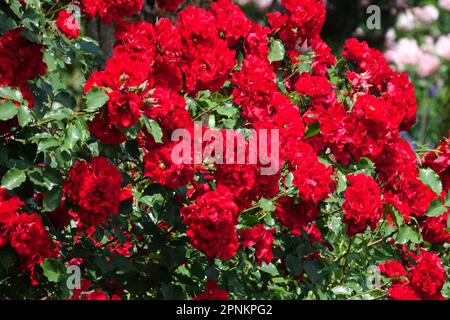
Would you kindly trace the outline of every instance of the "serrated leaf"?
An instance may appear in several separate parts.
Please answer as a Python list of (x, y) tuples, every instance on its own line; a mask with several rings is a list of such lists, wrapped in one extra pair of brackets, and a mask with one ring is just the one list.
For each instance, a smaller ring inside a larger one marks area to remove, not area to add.
[(90, 90), (89, 90), (86, 97), (86, 103), (87, 111), (90, 112), (94, 112), (96, 111), (106, 104), (106, 103), (109, 99), (109, 96), (104, 92), (106, 91), (102, 88), (94, 88)]
[(66, 119), (70, 118), (73, 114), (73, 112), (71, 109), (64, 107), (61, 106), (61, 107), (54, 109), (46, 114), (43, 119), (44, 120), (53, 120), (57, 121)]
[(42, 262), (41, 267), (42, 267), (44, 276), (51, 282), (58, 282), (63, 279), (64, 276), (66, 272), (66, 269), (63, 263), (56, 259), (51, 258), (53, 259), (46, 259)]
[(41, 140), (38, 144), (38, 151), (43, 151), (48, 149), (57, 147), (61, 145), (61, 141), (59, 139), (53, 138), (49, 138), (47, 139)]
[(441, 215), (448, 210), (447, 209), (442, 203), (442, 199), (438, 198), (431, 203), (427, 211), (426, 215), (430, 217), (436, 217)]
[(25, 127), (28, 123), (30, 123), (32, 119), (31, 110), (25, 105), (20, 105), (18, 108), (18, 113), (17, 115), (19, 124), (21, 127)]
[(58, 187), (56, 187), (46, 193), (43, 200), (43, 211), (45, 212), (49, 212), (53, 211), (57, 208), (59, 207), (62, 197), (62, 189)]
[(409, 242), (413, 243), (414, 244), (419, 242), (419, 235), (417, 231), (410, 227), (406, 225), (404, 225), (399, 228), (398, 236), (397, 234), (396, 242), (400, 244), (405, 244)]
[(146, 118), (148, 117), (143, 116), (144, 123), (147, 129), (152, 135), (156, 143), (162, 143), (162, 137), (163, 135), (162, 130), (158, 123), (154, 120)]
[(420, 171), (419, 180), (420, 180), (426, 185), (434, 192), (438, 195), (440, 195), (442, 191), (442, 183), (439, 176), (431, 169), (427, 168), (425, 169), (420, 169)]
[(295, 277), (301, 274), (302, 270), (300, 262), (300, 259), (296, 256), (289, 254), (288, 254), (286, 258), (286, 266), (291, 275)]
[(272, 201), (268, 199), (262, 198), (259, 203), (259, 207), (264, 211), (269, 212), (273, 212), (275, 210), (275, 206), (273, 202), (274, 201)]
[(67, 129), (64, 142), (62, 146), (62, 149), (71, 151), (80, 139), (79, 131), (78, 130), (75, 124), (70, 124)]
[(353, 290), (350, 288), (344, 286), (338, 285), (331, 289), (332, 292), (336, 295), (343, 295), (347, 296), (352, 294)]
[(4, 99), (16, 101), (20, 103), (24, 102), (23, 101), (23, 97), (22, 94), (20, 90), (8, 87), (3, 86), (1, 87), (0, 88), (0, 98), (4, 98)]
[(2, 186), (8, 190), (12, 190), (20, 186), (26, 180), (26, 176), (24, 172), (23, 171), (16, 168), (12, 168), (4, 175), (1, 181)]
[(285, 54), (285, 50), (284, 46), (281, 41), (277, 40), (274, 40), (271, 44), (270, 50), (268, 56), (269, 61), (272, 62), (279, 61), (283, 60)]
[(7, 100), (4, 100), (0, 101), (0, 120), (4, 121), (9, 120), (13, 118), (17, 115), (18, 111), (18, 107), (17, 106), (14, 102)]
[(340, 171), (339, 170), (337, 174), (338, 180), (336, 191), (338, 194), (344, 191), (347, 187), (347, 180), (345, 175)]
[(303, 138), (307, 139), (311, 137), (315, 136), (320, 133), (320, 127), (318, 122), (314, 122), (309, 125), (308, 126), (306, 130), (305, 137)]
[(234, 116), (237, 112), (238, 111), (237, 108), (233, 107), (232, 104), (225, 104), (227, 105), (222, 105), (217, 108), (216, 110), (218, 114), (225, 116), (230, 117)]
[(262, 264), (261, 267), (259, 267), (260, 270), (271, 275), (272, 276), (278, 276), (279, 274), (279, 273), (276, 267), (271, 263), (269, 264)]
[(289, 172), (286, 177), (284, 181), (284, 183), (287, 189), (291, 188), (293, 185), (292, 183), (294, 178), (293, 174), (290, 172)]

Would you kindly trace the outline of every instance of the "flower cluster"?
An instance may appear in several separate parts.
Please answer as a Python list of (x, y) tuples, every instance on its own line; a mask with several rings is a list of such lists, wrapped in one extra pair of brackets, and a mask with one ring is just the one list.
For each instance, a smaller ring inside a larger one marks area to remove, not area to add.
[[(445, 249), (449, 242), (450, 139), (443, 140), (436, 150), (414, 149), (401, 132), (413, 128), (418, 110), (414, 88), (406, 73), (396, 73), (381, 52), (354, 38), (346, 40), (341, 57), (335, 57), (320, 35), (327, 15), (323, 0), (281, 0), (282, 12), (268, 13), (266, 27), (250, 20), (242, 10), (230, 0), (218, 0), (207, 9), (186, 5), (177, 0), (157, 0), (155, 10), (177, 11), (152, 23), (141, 21), (143, 0), (100, 1), (80, 0), (87, 18), (99, 17), (104, 23), (116, 22), (114, 52), (101, 69), (92, 66), (83, 87), (83, 99), (69, 99), (72, 88), (60, 84), (50, 75), (32, 84), (39, 107), (0, 143), (0, 171), (4, 188), (0, 189), (0, 250), (13, 250), (24, 272), (30, 272), (35, 285), (35, 264), (40, 264), (51, 286), (64, 277), (56, 274), (64, 267), (75, 265), (82, 271), (81, 287), (64, 292), (65, 298), (90, 300), (151, 297), (209, 299), (227, 299), (251, 294), (267, 279), (275, 280), (268, 287), (268, 297), (328, 295), (335, 298), (348, 290), (358, 291), (359, 284), (322, 293), (323, 285), (364, 278), (361, 266), (387, 261), (378, 267), (391, 283), (370, 292), (376, 297), (389, 295), (393, 299), (442, 299), (446, 294)], [(42, 51), (48, 49), (21, 36), (22, 28), (5, 33), (0, 39), (0, 84), (21, 90), (30, 107), (34, 104), (26, 82), (46, 74)], [(75, 25), (74, 17), (63, 7), (49, 28), (56, 26), (67, 39), (78, 38), (80, 25)], [(58, 46), (70, 46), (70, 50), (90, 50), (87, 40), (67, 41), (60, 36)], [(46, 51), (45, 59), (51, 62), (57, 49)], [(415, 12), (424, 21), (434, 14)], [(206, 289), (198, 295), (206, 280)]]
[(236, 252), (239, 245), (235, 228), (238, 216), (238, 206), (234, 203), (232, 194), (225, 187), (221, 187), (213, 191), (208, 192), (196, 199), (196, 203), (182, 208), (181, 213), (183, 217), (183, 223), (188, 226), (187, 234), (193, 246), (204, 252), (208, 258), (213, 258), (218, 257), (224, 260), (232, 258)]
[(92, 18), (99, 16), (102, 21), (106, 23), (110, 23), (117, 19), (118, 19), (130, 16), (138, 12), (142, 9), (143, 1), (141, 0), (132, 0), (134, 1), (126, 0), (113, 1), (105, 0), (98, 1), (92, 0), (81, 0), (82, 6), (87, 17)]
[(48, 233), (43, 224), (41, 216), (35, 213), (31, 214), (19, 211), (24, 203), (15, 195), (10, 196), (5, 189), (0, 188), (0, 248), (8, 245), (12, 248), (20, 258), (21, 268), (23, 272), (31, 272), (31, 278), (33, 286), (39, 284), (35, 275), (35, 265), (41, 264), (45, 258), (56, 257), (56, 252), (55, 247)]
[(440, 259), (436, 254), (422, 249), (418, 255), (412, 252), (408, 254), (413, 263), (407, 263), (406, 268), (402, 264), (394, 260), (385, 262), (379, 265), (380, 271), (387, 276), (392, 279), (393, 283), (388, 290), (388, 291), (393, 300), (440, 300), (444, 299), (441, 293), (442, 287), (445, 281), (445, 272)]
[(380, 189), (375, 180), (364, 174), (358, 174), (356, 175), (347, 176), (347, 179), (350, 185), (347, 188), (344, 194), (345, 201), (342, 206), (342, 207), (345, 212), (345, 215), (342, 221), (348, 225), (347, 234), (350, 236), (363, 232), (367, 229), (368, 225), (373, 231), (375, 229), (382, 216), (382, 209), (381, 204)]
[[(0, 38), (0, 86), (8, 86), (20, 89), (24, 98), (28, 101), (28, 107), (33, 109), (34, 103), (34, 98), (26, 81), (42, 76), (46, 73), (47, 67), (43, 60), (43, 46), (39, 44), (32, 42), (22, 35), (24, 28), (18, 28), (5, 33)], [(14, 118), (7, 123), (7, 129), (17, 124)]]
[(64, 192), (68, 198), (75, 207), (76, 213), (82, 223), (88, 226), (96, 225), (105, 221), (108, 216), (117, 214), (122, 197), (122, 177), (120, 171), (106, 159), (101, 157), (92, 158), (91, 162), (81, 161), (77, 161), (75, 165), (68, 174), (68, 178), (64, 185)]

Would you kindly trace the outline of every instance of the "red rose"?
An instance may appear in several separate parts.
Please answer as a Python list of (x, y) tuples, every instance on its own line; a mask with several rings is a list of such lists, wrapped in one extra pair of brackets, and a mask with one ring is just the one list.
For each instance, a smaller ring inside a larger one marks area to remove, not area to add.
[(10, 239), (11, 245), (19, 255), (34, 257), (33, 260), (38, 263), (42, 262), (45, 257), (50, 257), (53, 255), (52, 242), (49, 237), (47, 230), (45, 230), (40, 216), (36, 214), (21, 213), (12, 224), (10, 232)]
[(190, 164), (183, 164), (185, 163), (178, 164), (172, 161), (172, 149), (175, 144), (174, 143), (167, 145), (158, 145), (147, 151), (143, 159), (144, 165), (144, 174), (156, 182), (171, 189), (175, 189), (183, 185), (185, 185), (194, 178), (195, 168)]
[(143, 1), (141, 0), (118, 0), (114, 1), (104, 0), (80, 0), (87, 17), (92, 18), (99, 16), (103, 22), (108, 24), (117, 19), (132, 15), (138, 12), (142, 9)]
[(408, 285), (394, 284), (388, 290), (388, 292), (390, 296), (393, 300), (422, 300), (420, 296)]
[(281, 221), (283, 225), (289, 229), (291, 233), (295, 235), (300, 236), (303, 230), (304, 230), (308, 223), (316, 219), (319, 214), (319, 210), (317, 206), (312, 202), (306, 202), (289, 197), (285, 196), (277, 200), (275, 211), (275, 218)]
[(342, 206), (345, 214), (343, 221), (347, 226), (347, 234), (350, 236), (354, 236), (355, 234), (362, 233), (369, 227), (374, 230), (382, 216), (382, 204), (379, 185), (371, 177), (364, 174), (358, 174), (356, 175), (350, 175), (346, 177), (350, 185), (347, 188), (344, 194), (345, 201)]
[(89, 123), (89, 130), (93, 135), (96, 138), (102, 141), (102, 143), (111, 145), (123, 143), (126, 139), (125, 135), (117, 128), (109, 122), (108, 116), (102, 116), (99, 112), (96, 116), (93, 121)]
[(69, 172), (69, 176), (64, 185), (64, 192), (68, 197), (77, 207), (77, 214), (82, 222), (88, 226), (95, 225), (104, 222), (108, 216), (117, 214), (121, 200), (121, 193), (122, 177), (120, 172), (115, 166), (111, 165), (107, 159), (100, 157), (92, 159), (90, 163), (83, 161), (77, 161), (75, 165)]
[(213, 280), (208, 280), (207, 283), (204, 293), (201, 294), (193, 298), (192, 300), (228, 300), (228, 292), (224, 290), (219, 289), (217, 285), (217, 282)]
[(34, 79), (45, 74), (46, 70), (46, 66), (43, 60), (42, 45), (30, 41), (21, 35), (23, 28), (20, 28), (7, 32), (0, 37), (0, 60), (1, 64), (0, 81), (1, 84), (15, 87), (19, 87), (24, 85), (26, 81)]
[(414, 259), (416, 264), (409, 271), (408, 279), (411, 287), (422, 296), (423, 299), (428, 300), (428, 299), (437, 300), (443, 299), (441, 291), (446, 279), (445, 271), (441, 261), (435, 253), (429, 252), (422, 249), (420, 254)]
[(240, 230), (238, 234), (242, 239), (242, 243), (244, 247), (249, 247), (256, 246), (255, 258), (256, 256), (258, 263), (261, 266), (263, 260), (267, 265), (272, 261), (273, 257), (272, 247), (273, 245), (273, 234), (276, 230), (275, 229), (269, 230), (265, 229), (263, 224), (259, 224), (251, 229)]
[(158, 7), (168, 11), (174, 11), (186, 0), (157, 0)]
[(208, 258), (213, 259), (217, 257), (223, 260), (228, 260), (234, 256), (239, 245), (237, 239), (235, 227), (238, 215), (238, 206), (234, 203), (232, 193), (225, 187), (219, 187), (214, 191), (210, 191), (201, 196), (197, 199), (195, 204), (181, 208), (181, 214), (183, 218), (183, 223), (188, 226), (187, 234), (191, 242), (192, 246), (203, 252)]
[(75, 39), (79, 37), (79, 32), (80, 28), (76, 19), (70, 12), (63, 10), (59, 12), (56, 22), (56, 24), (60, 31), (69, 39), (75, 38)]
[(141, 114), (140, 110), (142, 106), (142, 102), (140, 98), (137, 94), (133, 93), (122, 93), (118, 91), (114, 91), (108, 94), (109, 98), (107, 105), (108, 115), (109, 122), (119, 128), (127, 128), (131, 127), (135, 125), (139, 119)]

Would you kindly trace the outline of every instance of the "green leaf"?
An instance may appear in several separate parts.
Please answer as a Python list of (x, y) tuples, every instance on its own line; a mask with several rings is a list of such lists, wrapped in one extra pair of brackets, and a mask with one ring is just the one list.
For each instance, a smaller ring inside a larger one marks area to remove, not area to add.
[(448, 210), (447, 209), (443, 204), (442, 206), (442, 200), (439, 198), (438, 198), (431, 203), (429, 207), (426, 215), (430, 217), (436, 217), (441, 215)]
[(60, 204), (62, 197), (62, 190), (60, 187), (56, 187), (46, 193), (43, 200), (43, 211), (46, 212), (50, 212), (55, 210)]
[(43, 119), (44, 120), (56, 120), (54, 121), (62, 120), (70, 118), (73, 114), (73, 112), (71, 109), (64, 107), (60, 106), (59, 108), (54, 109), (46, 114)]
[(279, 274), (279, 272), (275, 266), (271, 263), (268, 265), (266, 265), (265, 263), (260, 266), (262, 267), (259, 267), (260, 270), (271, 275), (272, 276), (278, 276)]
[(320, 127), (318, 122), (314, 122), (309, 125), (308, 125), (305, 136), (304, 138), (307, 139), (311, 137), (315, 136), (320, 133)]
[(186, 298), (184, 296), (182, 287), (178, 285), (170, 284), (163, 283), (161, 289), (162, 294), (165, 299), (172, 300), (178, 300)]
[(428, 168), (426, 169), (420, 169), (420, 172), (419, 179), (433, 191), (437, 194), (440, 195), (442, 191), (442, 183), (440, 180), (439, 176), (432, 170)]
[(398, 213), (398, 211), (395, 207), (391, 206), (389, 212), (393, 213), (390, 215), (393, 217), (394, 221), (397, 226), (401, 226), (403, 223), (404, 222), (403, 217), (399, 211)]
[(66, 269), (63, 263), (60, 261), (56, 259), (50, 258), (52, 259), (46, 259), (42, 262), (41, 266), (43, 270), (43, 273), (47, 278), (50, 282), (58, 282), (63, 279), (63, 278), (66, 273)]
[(259, 203), (259, 207), (264, 211), (269, 212), (273, 212), (275, 210), (275, 206), (273, 202), (274, 201), (272, 201), (268, 199), (262, 198)]
[(18, 115), (17, 113), (19, 125), (22, 127), (24, 127), (29, 123), (31, 122), (32, 118), (31, 112), (27, 105), (20, 105), (18, 108)]
[(325, 280), (324, 269), (321, 268), (323, 267), (321, 263), (317, 261), (305, 261), (303, 265), (303, 267), (306, 273), (313, 283), (319, 284), (323, 284)]
[(234, 116), (237, 113), (238, 109), (232, 106), (232, 103), (228, 103), (224, 105), (221, 105), (216, 109), (217, 113), (224, 116), (230, 117)]
[(296, 256), (289, 254), (286, 258), (286, 266), (291, 275), (295, 277), (301, 274), (302, 270), (302, 268), (300, 263), (300, 259)]
[(409, 242), (410, 242), (414, 244), (419, 242), (419, 234), (416, 230), (406, 225), (404, 225), (399, 228), (398, 236), (397, 234), (396, 242), (400, 244), (405, 244)]
[(285, 53), (285, 49), (281, 41), (277, 40), (274, 40), (271, 44), (270, 50), (268, 56), (268, 58), (270, 62), (279, 61), (283, 60)]
[(12, 100), (21, 103), (23, 102), (23, 97), (21, 91), (17, 89), (15, 89), (8, 87), (0, 87), (0, 97), (8, 100)]
[(47, 168), (44, 172), (42, 169), (36, 168), (31, 172), (27, 174), (29, 178), (36, 186), (40, 186), (46, 188), (47, 190), (51, 190), (52, 188), (61, 184), (62, 184), (62, 178), (60, 173), (57, 169), (49, 168)]
[(331, 289), (332, 292), (336, 295), (343, 295), (348, 296), (352, 294), (353, 290), (350, 288), (344, 286), (338, 285)]
[(291, 188), (293, 186), (293, 182), (292, 184), (294, 178), (293, 174), (290, 172), (289, 172), (286, 177), (284, 183), (287, 189)]
[(7, 100), (2, 100), (4, 101), (0, 101), (0, 120), (5, 121), (14, 118), (18, 112), (18, 108), (16, 104), (14, 102)]
[(340, 171), (338, 171), (337, 175), (338, 179), (338, 183), (337, 186), (336, 191), (338, 194), (344, 191), (347, 187), (347, 180), (345, 175)]
[(158, 123), (154, 120), (148, 119), (147, 117), (143, 116), (144, 123), (147, 129), (152, 135), (156, 143), (162, 143), (162, 138), (163, 134), (161, 128)]
[(444, 199), (444, 204), (446, 207), (450, 207), (450, 189)]
[(61, 143), (60, 139), (53, 138), (50, 138), (42, 140), (38, 143), (38, 150), (39, 152), (42, 151), (52, 148), (58, 147), (62, 144)]
[(80, 135), (77, 126), (74, 124), (70, 124), (67, 129), (64, 142), (62, 146), (62, 149), (67, 150), (72, 150), (80, 139)]
[(94, 112), (101, 108), (101, 107), (105, 105), (109, 98), (109, 96), (104, 92), (106, 91), (102, 88), (94, 88), (90, 90), (89, 90), (87, 94), (86, 101), (87, 111), (90, 112)]
[(12, 190), (20, 186), (26, 180), (26, 176), (24, 172), (23, 171), (16, 168), (12, 168), (4, 175), (1, 181), (2, 186), (8, 190)]
[(11, 267), (15, 265), (17, 259), (17, 255), (16, 254), (12, 248), (7, 246), (7, 247), (2, 248), (0, 251), (0, 265), (6, 270), (10, 269)]

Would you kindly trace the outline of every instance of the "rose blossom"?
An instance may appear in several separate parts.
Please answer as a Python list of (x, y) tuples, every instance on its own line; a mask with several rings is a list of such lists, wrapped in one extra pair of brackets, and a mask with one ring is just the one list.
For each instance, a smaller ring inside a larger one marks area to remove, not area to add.
[(416, 39), (401, 38), (393, 47), (385, 52), (385, 56), (388, 61), (394, 63), (398, 69), (404, 69), (408, 65), (414, 65), (418, 63), (419, 57), (421, 50), (417, 43)]
[(409, 31), (413, 29), (416, 23), (416, 20), (413, 13), (412, 14), (411, 10), (408, 10), (403, 13), (399, 15), (397, 22), (397, 27), (402, 30)]
[(439, 5), (444, 9), (448, 11), (450, 11), (450, 0), (439, 0)]
[(435, 45), (435, 51), (437, 55), (447, 60), (450, 60), (450, 34), (446, 34), (448, 35), (441, 35), (438, 39)]
[(439, 67), (440, 61), (439, 59), (432, 55), (428, 53), (421, 51), (419, 55), (418, 64), (419, 72), (418, 70), (418, 75), (421, 77), (426, 77), (432, 74)]
[(433, 5), (427, 5), (423, 7), (416, 7), (412, 8), (412, 11), (415, 17), (420, 21), (426, 23), (430, 23), (437, 20), (439, 16), (439, 12), (437, 8)]

